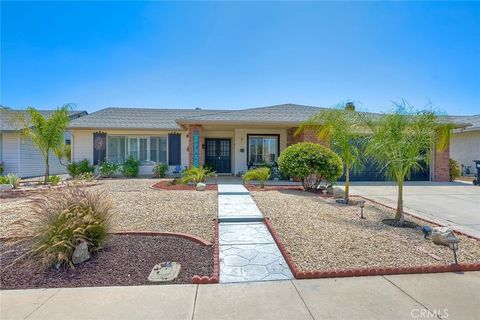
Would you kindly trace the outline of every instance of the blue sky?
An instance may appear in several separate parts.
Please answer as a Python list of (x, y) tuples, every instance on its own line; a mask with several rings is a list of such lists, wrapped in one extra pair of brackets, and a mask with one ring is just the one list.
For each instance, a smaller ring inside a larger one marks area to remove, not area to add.
[(384, 111), (390, 108), (392, 99), (404, 98), (420, 109), (430, 101), (435, 108), (449, 114), (480, 114), (480, 2), (205, 2), (1, 2), (1, 104), (17, 108), (27, 107), (52, 108), (68, 102), (76, 103), (78, 108), (91, 112), (108, 106), (154, 107), (191, 107), (235, 109), (284, 103), (331, 106), (341, 101), (353, 100), (365, 111)]

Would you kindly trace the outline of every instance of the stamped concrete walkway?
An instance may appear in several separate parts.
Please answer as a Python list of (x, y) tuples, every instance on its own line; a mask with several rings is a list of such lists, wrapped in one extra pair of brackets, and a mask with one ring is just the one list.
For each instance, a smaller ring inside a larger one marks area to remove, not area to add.
[(480, 319), (480, 271), (462, 274), (450, 273), (438, 274), (404, 275), (327, 279), (274, 281), (252, 283), (201, 285), (179, 285), (120, 287), (105, 287), (21, 290), (0, 291), (0, 319), (5, 320), (70, 319), (74, 320), (107, 319), (163, 319), (208, 320), (293, 319), (307, 320), (324, 319), (392, 320), (399, 319), (440, 319), (471, 320)]
[(292, 279), (294, 277), (270, 233), (263, 222), (263, 216), (245, 187), (240, 184), (218, 184), (219, 245), (220, 271), (220, 283), (278, 280)]

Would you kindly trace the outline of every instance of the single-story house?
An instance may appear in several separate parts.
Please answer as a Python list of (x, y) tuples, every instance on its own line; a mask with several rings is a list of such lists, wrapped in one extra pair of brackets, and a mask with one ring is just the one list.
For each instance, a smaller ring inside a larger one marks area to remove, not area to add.
[[(22, 129), (18, 118), (26, 116), (25, 110), (17, 110), (6, 108), (0, 108), (0, 162), (3, 163), (4, 169), (3, 174), (13, 173), (23, 178), (29, 177), (42, 176), (45, 172), (45, 162), (43, 157), (36, 147), (32, 143), (31, 139), (22, 137), (20, 130)], [(49, 156), (50, 174), (63, 174), (67, 172), (65, 166), (61, 165), (58, 159), (53, 153)], [(86, 115), (86, 111), (69, 111), (69, 115), (70, 119), (74, 119)], [(40, 112), (47, 117), (54, 111), (52, 110), (41, 110)], [(69, 133), (65, 133), (65, 141), (68, 145), (72, 139)]]
[(468, 176), (468, 175), (473, 176), (476, 172), (474, 160), (480, 160), (480, 115), (453, 117), (453, 121), (472, 124), (465, 128), (455, 129), (452, 134), (450, 146), (451, 158), (458, 162), (461, 167), (463, 175)]
[[(259, 165), (266, 162), (275, 162), (282, 151), (288, 146), (297, 142), (308, 141), (328, 145), (323, 141), (319, 141), (313, 131), (306, 131), (297, 136), (293, 134), (300, 124), (322, 108), (318, 107), (289, 104), (239, 110), (170, 109), (108, 108), (72, 120), (69, 126), (69, 131), (72, 136), (72, 161), (86, 159), (96, 164), (106, 159), (111, 162), (122, 163), (130, 154), (141, 161), (140, 174), (150, 175), (155, 162), (167, 162), (172, 172), (176, 167), (201, 166), (207, 164), (212, 167), (220, 174), (235, 174), (244, 172), (251, 166)], [(415, 175), (414, 180), (449, 181), (449, 148), (442, 152), (436, 152), (424, 174)], [(381, 180), (385, 179), (377, 168), (371, 167), (367, 170), (352, 176), (353, 180)]]

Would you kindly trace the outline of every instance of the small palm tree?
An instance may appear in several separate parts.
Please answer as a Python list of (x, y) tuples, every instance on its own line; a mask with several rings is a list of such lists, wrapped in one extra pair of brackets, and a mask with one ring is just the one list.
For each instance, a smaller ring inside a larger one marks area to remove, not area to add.
[(61, 148), (64, 144), (64, 136), (66, 128), (69, 122), (68, 110), (72, 107), (69, 105), (65, 105), (58, 108), (47, 118), (37, 110), (31, 107), (26, 110), (26, 114), (27, 116), (20, 119), (23, 127), (22, 132), (22, 136), (25, 138), (30, 138), (32, 142), (37, 148), (39, 150), (45, 161), (45, 172), (44, 183), (47, 184), (49, 180), (49, 162), (50, 152)]
[(260, 188), (264, 189), (265, 185), (265, 182), (269, 179), (270, 175), (270, 168), (266, 167), (262, 167), (258, 168), (252, 169), (246, 172), (243, 176), (244, 182), (248, 182), (252, 180), (256, 180), (259, 182)]
[(345, 202), (348, 203), (349, 199), (350, 175), (350, 170), (356, 170), (362, 166), (359, 146), (354, 141), (361, 136), (362, 132), (361, 123), (357, 112), (352, 107), (352, 103), (345, 106), (320, 111), (304, 123), (296, 130), (296, 135), (307, 129), (314, 130), (318, 138), (325, 141), (329, 141), (330, 147), (338, 153), (344, 163), (345, 171)]
[(395, 221), (397, 225), (403, 225), (404, 221), (403, 206), (403, 188), (405, 179), (410, 177), (412, 173), (423, 169), (422, 164), (429, 163), (433, 145), (440, 152), (448, 146), (452, 124), (441, 120), (433, 111), (415, 111), (403, 101), (395, 104), (396, 109), (393, 113), (376, 116), (362, 115), (371, 132), (366, 149), (366, 155), (376, 163), (388, 177), (396, 181), (398, 188), (398, 195)]
[(199, 168), (195, 167), (191, 167), (183, 172), (183, 176), (179, 180), (180, 183), (182, 183), (186, 184), (192, 181), (195, 185), (206, 180), (207, 177), (215, 176), (215, 172), (213, 172), (206, 168), (201, 167)]

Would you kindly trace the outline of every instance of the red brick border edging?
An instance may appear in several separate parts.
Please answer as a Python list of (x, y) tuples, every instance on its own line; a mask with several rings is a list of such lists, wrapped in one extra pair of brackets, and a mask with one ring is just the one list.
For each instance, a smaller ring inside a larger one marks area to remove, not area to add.
[(331, 278), (342, 277), (369, 276), (382, 275), (409, 274), (454, 272), (480, 271), (480, 262), (475, 263), (442, 265), (431, 265), (407, 267), (387, 267), (357, 268), (349, 269), (314, 271), (299, 271), (296, 265), (288, 252), (280, 241), (279, 237), (273, 226), (268, 218), (265, 218), (265, 223), (291, 270), (293, 275), (297, 279)]
[(196, 275), (192, 276), (192, 283), (195, 284), (214, 284), (219, 283), (219, 226), (218, 219), (214, 219), (215, 231), (214, 255), (214, 261), (213, 272), (212, 276), (205, 276)]
[(193, 235), (185, 233), (175, 232), (166, 232), (144, 231), (118, 231), (116, 232), (112, 232), (109, 234), (120, 235), (128, 235), (151, 236), (168, 236), (177, 237), (189, 240), (205, 246), (209, 246), (212, 245), (210, 242), (200, 237)]

